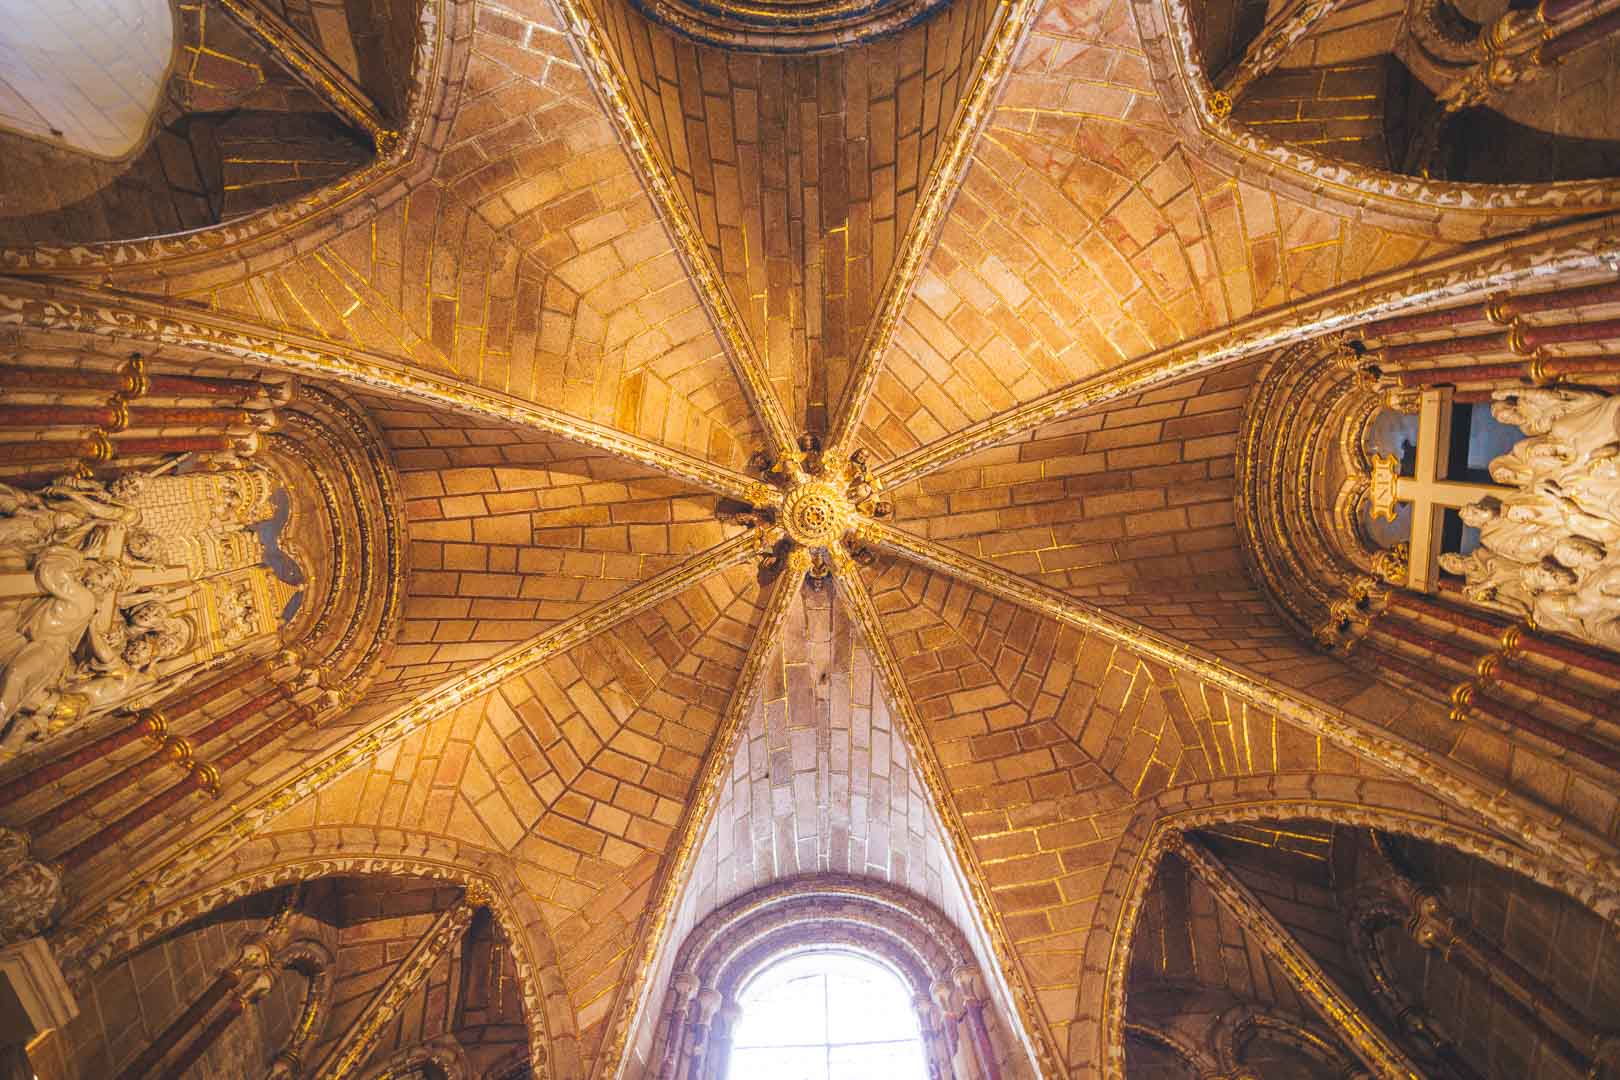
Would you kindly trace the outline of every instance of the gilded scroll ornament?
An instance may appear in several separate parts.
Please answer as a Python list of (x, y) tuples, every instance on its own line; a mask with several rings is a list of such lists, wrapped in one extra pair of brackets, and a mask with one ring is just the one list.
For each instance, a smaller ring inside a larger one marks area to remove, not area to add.
[(0, 827), (0, 944), (8, 944), (39, 935), (50, 925), (62, 895), (61, 870), (30, 856), (28, 836), (18, 830)]

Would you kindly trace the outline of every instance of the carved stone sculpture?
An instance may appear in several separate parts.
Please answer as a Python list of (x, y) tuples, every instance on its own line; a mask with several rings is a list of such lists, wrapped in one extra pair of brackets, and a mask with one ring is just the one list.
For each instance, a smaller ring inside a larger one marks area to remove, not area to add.
[(0, 944), (7, 944), (40, 934), (50, 923), (53, 912), (61, 896), (60, 874), (49, 866), (30, 858), (27, 836), (16, 830), (0, 827)]
[(35, 492), (0, 484), (0, 750), (12, 755), (109, 712), (151, 705), (225, 649), (236, 647), (275, 626), (275, 592), (261, 596), (264, 548), (249, 526), (271, 516), (269, 473), (257, 467), (231, 473), (202, 471), (162, 476), (184, 459), (178, 457), (148, 472), (124, 474), (108, 482), (77, 476), (62, 477)]
[(1490, 463), (1492, 477), (1519, 490), (1501, 499), (1486, 498), (1460, 510), (1463, 522), (1480, 530), (1480, 547), (1468, 556), (1443, 555), (1442, 568), (1465, 577), (1465, 594), (1475, 601), (1533, 621), (1541, 628), (1620, 650), (1620, 395), (1556, 388), (1535, 388), (1496, 392), (1491, 411), (1498, 420), (1518, 426), (1530, 436)]
[(37, 705), (69, 666), (72, 655), (99, 612), (111, 603), (124, 580), (124, 571), (117, 564), (88, 560), (80, 549), (54, 544), (34, 559), (34, 576), (42, 596), (28, 607), (16, 624), (0, 640), (0, 723), (7, 726), (0, 738), (0, 746), (13, 750), (28, 737), (39, 733), (40, 718), (32, 725), (13, 723), (19, 712)]

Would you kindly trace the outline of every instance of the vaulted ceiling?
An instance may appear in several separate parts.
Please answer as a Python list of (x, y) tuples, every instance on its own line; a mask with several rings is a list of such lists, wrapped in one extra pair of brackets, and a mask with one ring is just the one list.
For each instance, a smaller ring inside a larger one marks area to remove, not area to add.
[[(18, 329), (234, 356), (344, 388), (373, 421), (402, 488), (405, 604), (380, 673), (317, 731), (302, 732), (216, 807), (183, 812), (158, 845), (84, 870), (65, 928), (85, 926), (97, 904), (146, 913), (252, 875), (336, 856), (399, 860), (390, 872), (490, 883), (514, 950), (537, 1075), (609, 1077), (635, 1066), (684, 932), (745, 890), (799, 874), (834, 871), (900, 883), (941, 907), (969, 937), (1036, 1069), (1053, 1076), (1120, 1067), (1105, 983), (1187, 958), (1116, 960), (1122, 906), (1155, 821), (1201, 808), (1256, 802), (1334, 803), (1494, 836), (1522, 859), (1609, 860), (1616, 815), (1567, 763), (1465, 738), (1444, 707), (1393, 688), (1296, 638), (1250, 576), (1234, 518), (1238, 429), (1262, 364), (1279, 345), (1363, 317), (1484, 291), (1565, 250), (1616, 251), (1615, 183), (1511, 197), (1292, 157), (1262, 154), (1199, 116), (1180, 37), (1188, 13), (1171, 0), (959, 0), (897, 32), (814, 54), (746, 51), (689, 40), (622, 0), (424, 0), (419, 12), (350, 3), (355, 75), (380, 102), (407, 99), (399, 140), (304, 201), (179, 240), (75, 232), (56, 211), (20, 214), (0, 255), (0, 308)], [(820, 437), (845, 533), (805, 541), (781, 509), (807, 477), (772, 481), (750, 457), (787, 464), (801, 431)], [(892, 518), (844, 500), (841, 467), (860, 448)], [(1146, 919), (1164, 923), (1167, 898), (1209, 913), (1167, 870)], [(1286, 982), (1257, 965), (1241, 990)], [(722, 500), (751, 502), (752, 516), (717, 515)], [(104, 928), (72, 932), (81, 958)]]

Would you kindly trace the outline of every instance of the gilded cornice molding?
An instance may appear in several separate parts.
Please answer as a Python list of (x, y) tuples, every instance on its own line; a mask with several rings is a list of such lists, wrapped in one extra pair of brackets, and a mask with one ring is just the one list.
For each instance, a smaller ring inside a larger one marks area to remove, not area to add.
[(97, 277), (113, 274), (175, 274), (212, 263), (238, 262), (280, 245), (311, 246), (350, 221), (370, 216), (430, 179), (456, 111), (470, 50), (476, 0), (421, 0), (412, 82), (404, 121), (394, 139), (382, 141), (376, 161), (307, 195), (222, 224), (166, 236), (63, 246), (45, 245), (0, 248), (0, 271), (16, 274)]
[(981, 133), (989, 119), (1014, 57), (1041, 6), (1038, 0), (1013, 0), (999, 4), (970, 78), (970, 84), (953, 117), (945, 142), (939, 149), (909, 223), (900, 253), (885, 283), (876, 314), (862, 342), (854, 369), (845, 386), (827, 442), (830, 453), (847, 458), (859, 427), (859, 421), (878, 382), (886, 354), (927, 255), (933, 250), (941, 227)]
[(1356, 1056), (1383, 1080), (1424, 1080), (1425, 1075), (1387, 1035), (1368, 1020), (1346, 991), (1337, 983), (1255, 895), (1201, 842), (1179, 831), (1171, 834), (1170, 848), (1285, 972), (1298, 992), (1322, 1015)]
[(594, 421), (578, 418), (560, 410), (416, 368), (391, 357), (292, 332), (267, 328), (243, 319), (199, 310), (181, 312), (165, 301), (69, 285), (0, 276), (0, 325), (89, 335), (157, 346), (178, 346), (282, 370), (333, 379), (358, 388), (382, 392), (545, 433), (621, 457), (734, 499), (781, 498), (766, 486), (739, 472)]
[(1190, 375), (1212, 371), (1243, 359), (1367, 321), (1444, 306), (1553, 274), (1606, 270), (1620, 263), (1620, 215), (1609, 215), (1525, 233), (1467, 248), (1418, 266), (1391, 271), (1298, 302), (1250, 315), (1226, 326), (1082, 380), (1005, 411), (880, 465), (873, 474), (886, 491), (936, 470), (969, 453), (1000, 443), (1053, 421)]
[(356, 1075), (374, 1050), (386, 1026), (398, 1016), (399, 1011), (466, 930), (477, 910), (489, 902), (489, 890), (479, 882), (467, 886), (464, 896), (439, 916), (428, 930), (390, 972), (383, 984), (377, 988), (356, 1019), (342, 1034), (319, 1069), (314, 1074), (314, 1080), (339, 1080)]
[(585, 8), (576, 0), (553, 0), (562, 17), (574, 49), (617, 131), (621, 143), (655, 203), (693, 285), (715, 325), (734, 370), (763, 427), (770, 454), (777, 459), (794, 452), (794, 432), (771, 383), (769, 373), (686, 202), (676, 186), (675, 178), (656, 152), (654, 135), (628, 94), (625, 78)]
[(141, 917), (162, 893), (176, 889), (218, 859), (265, 829), (278, 816), (431, 722), (531, 668), (755, 555), (761, 542), (774, 534), (748, 531), (700, 553), (550, 629), (368, 725), (345, 743), (264, 787), (246, 803), (230, 803), (227, 817), (207, 823), (198, 834), (169, 846), (166, 856), (132, 873), (133, 882), (95, 904), (96, 915), (71, 928), (60, 940), (58, 950), (70, 954), (89, 952), (99, 939), (121, 924)]
[(1057, 1045), (987, 882), (985, 875), (930, 740), (909, 693), (905, 676), (884, 632), (879, 615), (852, 559), (839, 545), (832, 551), (832, 571), (839, 597), (862, 634), (887, 699), (950, 848), (951, 861), (961, 874), (965, 895), (986, 934), (1017, 1031), (1040, 1076), (1055, 1078), (1066, 1075)]
[(1579, 180), (1536, 184), (1494, 184), (1438, 181), (1373, 169), (1317, 154), (1260, 135), (1222, 115), (1217, 94), (1201, 66), (1189, 0), (1131, 0), (1157, 90), (1173, 127), (1194, 153), (1216, 168), (1262, 186), (1308, 197), (1324, 193), (1347, 207), (1363, 206), (1432, 228), (1444, 218), (1464, 218), (1464, 228), (1475, 233), (1494, 219), (1572, 215), (1620, 207), (1620, 182), (1613, 179)]
[(1140, 657), (1190, 675), (1261, 708), (1356, 755), (1365, 758), (1479, 816), (1508, 835), (1525, 837), (1572, 866), (1584, 868), (1597, 881), (1620, 887), (1620, 863), (1613, 844), (1576, 823), (1531, 810), (1525, 800), (1502, 789), (1499, 782), (1456, 760), (1436, 761), (1432, 752), (1414, 741), (1311, 698), (1240, 665), (1228, 663), (1190, 645), (1182, 644), (1064, 593), (878, 521), (863, 518), (856, 528), (857, 539), (920, 565), (945, 573), (981, 590), (1130, 649)]
[(778, 645), (793, 601), (802, 586), (812, 558), (808, 550), (797, 546), (787, 555), (787, 566), (780, 572), (747, 653), (724, 715), (709, 745), (697, 782), (675, 833), (674, 847), (664, 858), (649, 908), (643, 913), (631, 956), (626, 965), (627, 978), (621, 982), (599, 1056), (598, 1069), (602, 1076), (620, 1077), (627, 1063), (625, 1049), (637, 1019), (647, 1007), (659, 948), (672, 947), (664, 937), (678, 900), (693, 871), (700, 845), (712, 820), (751, 706), (758, 696), (771, 655)]

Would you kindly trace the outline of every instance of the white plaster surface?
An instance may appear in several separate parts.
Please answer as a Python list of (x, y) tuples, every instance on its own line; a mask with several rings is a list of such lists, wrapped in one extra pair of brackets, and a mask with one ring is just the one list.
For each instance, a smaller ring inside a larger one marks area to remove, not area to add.
[(174, 47), (174, 16), (168, 0), (0, 0), (0, 126), (106, 158), (122, 157), (138, 147), (158, 104)]

